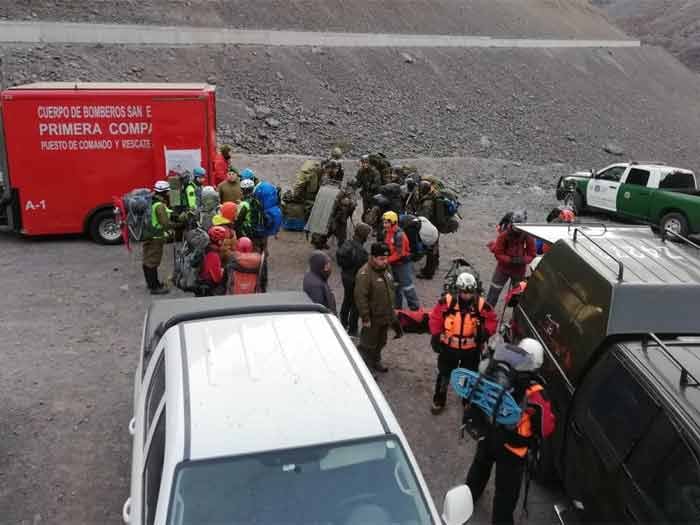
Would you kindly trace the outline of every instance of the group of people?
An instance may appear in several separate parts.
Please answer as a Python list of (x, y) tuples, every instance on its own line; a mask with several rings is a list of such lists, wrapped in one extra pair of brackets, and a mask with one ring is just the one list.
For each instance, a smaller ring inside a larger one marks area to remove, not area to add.
[[(419, 218), (438, 223), (438, 184), (429, 178), (421, 178), (411, 167), (392, 168), (388, 162), (383, 169), (364, 155), (354, 180), (343, 187), (344, 171), (336, 150), (326, 162), (306, 164), (292, 189), (281, 199), (288, 205), (299, 205), (307, 219), (321, 185), (337, 184), (338, 191), (327, 235), (311, 236), (315, 249), (309, 257), (309, 267), (303, 279), (303, 289), (311, 299), (337, 315), (350, 336), (359, 336), (358, 351), (372, 373), (388, 372), (381, 354), (387, 342), (390, 329), (400, 338), (404, 331), (396, 313), (405, 306), (417, 312), (421, 307), (414, 284), (415, 236), (407, 232)], [(155, 184), (151, 221), (158, 234), (144, 242), (144, 275), (152, 294), (166, 293), (157, 273), (168, 232), (207, 225), (208, 240), (198, 278), (203, 287), (199, 295), (229, 293), (231, 277), (245, 258), (257, 260), (246, 268), (254, 268), (255, 284), (245, 281), (241, 293), (265, 291), (264, 265), (268, 239), (251, 226), (260, 207), (253, 194), (259, 182), (251, 170), (218, 172), (219, 183), (214, 191), (201, 185), (207, 174), (199, 168), (185, 191), (188, 204), (187, 220), (168, 209), (169, 182), (160, 180)], [(527, 221), (527, 213), (518, 210), (508, 213), (498, 225), (497, 238), (488, 245), (497, 262), (488, 291), (484, 297), (478, 275), (472, 271), (460, 271), (445, 289), (427, 315), (431, 346), (437, 354), (436, 380), (430, 410), (436, 416), (445, 410), (452, 371), (459, 367), (486, 373), (494, 360), (487, 343), (497, 330), (496, 304), (507, 282), (513, 287), (524, 282), (528, 265), (549, 247), (540, 245), (514, 226)], [(511, 523), (529, 453), (544, 436), (542, 421), (553, 417), (537, 372), (543, 361), (543, 348), (537, 340), (513, 339), (510, 350), (524, 358), (517, 366), (510, 392), (523, 408), (521, 420), (511, 428), (495, 424), (479, 438), (476, 454), (466, 479), (475, 500), (480, 498), (495, 463), (496, 467), (496, 488), (493, 507), (493, 523)], [(331, 236), (337, 237), (336, 262), (341, 271), (343, 296), (339, 311), (329, 280), (333, 266), (327, 243)], [(439, 250), (437, 241), (421, 254), (427, 259), (419, 277), (432, 278), (439, 265)], [(347, 224), (355, 208), (353, 193), (359, 188), (363, 220), (353, 225), (352, 236), (347, 239)], [(574, 213), (563, 208), (549, 214), (547, 221), (572, 222)], [(464, 401), (465, 421), (473, 416), (473, 406)], [(373, 233), (377, 241), (369, 243)]]
[[(207, 174), (203, 167), (195, 167), (190, 178), (181, 182), (178, 174), (171, 174), (180, 184), (178, 202), (173, 202), (173, 188), (168, 180), (157, 181), (153, 187), (153, 201), (149, 220), (152, 233), (143, 242), (143, 269), (147, 287), (153, 295), (167, 294), (169, 290), (158, 277), (158, 268), (161, 264), (165, 244), (170, 240), (182, 241), (181, 250), (186, 253), (200, 250), (185, 259), (187, 268), (176, 268), (176, 272), (191, 271), (190, 266), (196, 266), (197, 275), (195, 285), (185, 289), (199, 296), (264, 292), (267, 285), (267, 238), (276, 233), (274, 227), (266, 224), (267, 214), (263, 202), (265, 195), (277, 195), (277, 187), (259, 179), (249, 167), (240, 172), (230, 165), (230, 148), (223, 145), (214, 163), (216, 187), (203, 185)], [(176, 256), (176, 267), (179, 260)]]
[[(494, 465), (496, 465), (496, 484), (492, 518), (494, 523), (513, 523), (513, 515), (529, 460), (537, 453), (537, 446), (553, 432), (554, 416), (538, 372), (543, 362), (544, 350), (539, 341), (514, 335), (506, 344), (506, 352), (490, 349), (488, 343), (497, 330), (499, 320), (495, 308), (504, 287), (509, 282), (512, 289), (505, 301), (510, 304), (511, 294), (523, 292), (527, 269), (536, 257), (550, 248), (539, 245), (515, 226), (528, 220), (525, 211), (516, 210), (507, 214), (498, 226), (496, 239), (488, 245), (496, 260), (496, 267), (487, 294), (483, 296), (478, 274), (472, 271), (460, 271), (446, 287), (429, 314), (430, 345), (437, 354), (437, 374), (430, 412), (436, 415), (445, 410), (452, 371), (459, 367), (488, 375), (500, 353), (516, 355), (511, 364), (513, 375), (508, 391), (523, 409), (517, 425), (505, 426), (492, 422), (478, 438), (477, 452), (465, 479), (476, 501), (482, 495)], [(389, 370), (380, 358), (391, 328), (399, 338), (404, 334), (395, 312), (404, 296), (417, 305), (417, 297), (401, 287), (401, 269), (394, 266), (398, 263), (410, 264), (400, 246), (408, 241), (404, 233), (396, 237), (397, 219), (395, 212), (384, 212), (383, 220), (384, 237), (371, 245), (369, 252), (365, 247), (373, 228), (364, 222), (356, 224), (351, 239), (340, 245), (336, 252), (336, 260), (341, 270), (344, 294), (339, 318), (350, 335), (356, 336), (360, 325), (358, 349), (370, 371), (382, 373)], [(327, 282), (333, 267), (330, 258), (324, 251), (314, 251), (309, 261), (309, 270), (304, 278), (303, 288), (312, 299), (336, 313), (336, 299)], [(563, 207), (552, 211), (547, 218), (547, 222), (572, 222), (575, 218), (571, 210)], [(464, 425), (474, 417), (474, 407), (464, 399)]]

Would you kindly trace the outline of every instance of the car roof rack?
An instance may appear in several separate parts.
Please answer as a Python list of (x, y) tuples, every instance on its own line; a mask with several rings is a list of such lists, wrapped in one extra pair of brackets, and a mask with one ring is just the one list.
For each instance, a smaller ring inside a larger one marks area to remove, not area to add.
[(624, 274), (624, 266), (621, 260), (617, 258), (608, 251), (602, 246), (598, 243), (590, 236), (583, 232), (580, 227), (575, 227), (573, 234), (573, 242), (576, 243), (577, 241), (577, 236), (581, 235), (591, 242), (599, 249), (614, 261), (618, 266), (617, 280), (622, 282)]
[[(657, 347), (681, 370), (680, 381), (680, 386), (684, 387), (688, 386), (695, 387), (700, 387), (700, 382), (671, 352), (670, 347), (677, 346), (687, 347), (690, 346), (700, 346), (700, 341), (682, 341), (668, 342), (664, 343), (655, 333), (649, 332), (647, 337), (642, 339), (642, 349), (646, 352), (651, 347)], [(653, 339), (653, 344), (649, 341)]]
[(669, 234), (673, 237), (683, 241), (685, 243), (699, 250), (700, 250), (700, 245), (699, 245), (692, 241), (688, 238), (669, 229), (661, 231), (660, 237), (662, 242), (666, 242), (667, 238)]

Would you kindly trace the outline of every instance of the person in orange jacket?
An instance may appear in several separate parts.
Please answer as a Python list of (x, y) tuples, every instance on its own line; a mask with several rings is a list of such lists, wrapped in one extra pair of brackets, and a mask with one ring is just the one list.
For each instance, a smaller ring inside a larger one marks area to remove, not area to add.
[(478, 367), (484, 345), (497, 329), (497, 317), (495, 311), (478, 293), (478, 282), (472, 273), (464, 272), (458, 275), (454, 287), (454, 294), (444, 292), (430, 313), (429, 320), (429, 328), (431, 335), (431, 346), (438, 355), (437, 364), (438, 371), (431, 410), (432, 414), (439, 414), (445, 408), (451, 373), (457, 366), (476, 371)]
[(263, 291), (260, 286), (260, 280), (262, 269), (264, 254), (255, 252), (252, 241), (247, 237), (242, 237), (237, 240), (236, 250), (233, 252), (230, 263), (230, 280), (227, 293), (235, 295), (258, 293)]
[(413, 268), (410, 256), (410, 245), (408, 237), (398, 225), (398, 215), (393, 211), (388, 211), (382, 214), (384, 235), (384, 241), (391, 251), (388, 260), (395, 282), (395, 308), (399, 309), (403, 308), (403, 297), (405, 296), (409, 309), (418, 310), (420, 306), (413, 279)]

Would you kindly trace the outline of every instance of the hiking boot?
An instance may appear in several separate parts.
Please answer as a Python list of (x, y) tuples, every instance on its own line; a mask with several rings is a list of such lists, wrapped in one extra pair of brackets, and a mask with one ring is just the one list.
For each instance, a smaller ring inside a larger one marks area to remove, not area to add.
[(431, 412), (433, 415), (437, 415), (441, 413), (444, 409), (445, 408), (445, 404), (440, 404), (435, 401), (433, 401), (431, 408)]
[(384, 373), (388, 372), (389, 369), (380, 362), (376, 362), (373, 367), (375, 371), (380, 373)]
[(168, 294), (170, 290), (167, 288), (163, 286), (156, 288), (150, 290), (150, 294), (153, 295), (163, 295)]

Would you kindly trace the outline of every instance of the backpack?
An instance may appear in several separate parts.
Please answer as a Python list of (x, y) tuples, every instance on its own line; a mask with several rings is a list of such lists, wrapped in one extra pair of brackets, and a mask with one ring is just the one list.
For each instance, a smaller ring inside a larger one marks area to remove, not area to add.
[(176, 250), (173, 277), (173, 282), (175, 286), (184, 291), (189, 292), (193, 292), (197, 290), (199, 274), (205, 251), (210, 242), (209, 236), (205, 230), (201, 228), (196, 228), (185, 233), (184, 241), (180, 247)]
[(152, 239), (156, 232), (151, 222), (153, 199), (153, 194), (149, 189), (143, 188), (137, 188), (122, 196), (120, 209), (123, 209), (124, 217), (122, 221), (122, 226), (129, 241), (139, 242)]
[(459, 227), (459, 208), (461, 204), (457, 194), (453, 191), (446, 188), (436, 191), (435, 204), (435, 225), (440, 233), (447, 234), (456, 232)]
[(265, 237), (275, 235), (278, 233), (282, 223), (282, 213), (280, 207), (280, 188), (268, 182), (264, 181), (256, 185), (253, 195), (260, 205), (262, 218), (254, 223), (256, 227), (256, 236), (261, 237)]
[(483, 285), (478, 272), (465, 258), (454, 258), (449, 269), (445, 276), (444, 281), (443, 288), (445, 292), (450, 293), (453, 297), (457, 296), (455, 287), (457, 278), (460, 274), (466, 272), (470, 273), (475, 277), (477, 284), (477, 295), (481, 296), (483, 292)]
[(369, 154), (368, 160), (370, 165), (374, 167), (378, 170), (380, 174), (384, 175), (386, 173), (391, 170), (391, 164), (386, 155), (380, 152)]
[(341, 269), (351, 269), (358, 266), (357, 252), (352, 241), (346, 239), (336, 251), (336, 261)]

